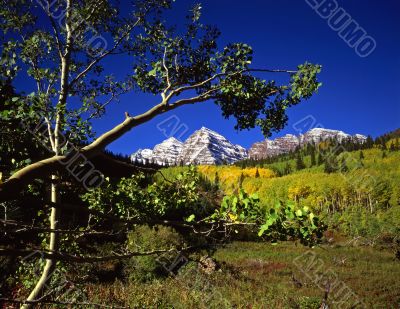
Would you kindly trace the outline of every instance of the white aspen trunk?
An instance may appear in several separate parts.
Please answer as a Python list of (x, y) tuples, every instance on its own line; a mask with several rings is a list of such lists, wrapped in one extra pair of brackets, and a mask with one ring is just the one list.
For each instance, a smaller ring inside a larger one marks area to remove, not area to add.
[[(51, 280), (51, 276), (55, 268), (56, 261), (51, 259), (47, 259), (44, 267), (43, 272), (35, 287), (30, 294), (27, 299), (27, 301), (34, 301), (38, 299), (42, 295), (45, 288), (47, 284)], [(51, 203), (58, 203), (58, 186), (56, 182), (58, 181), (58, 177), (56, 175), (52, 175), (51, 196)], [(57, 229), (58, 223), (59, 211), (56, 207), (52, 207), (50, 217), (50, 229)], [(49, 248), (50, 254), (58, 249), (58, 233), (52, 232), (50, 233)], [(21, 306), (21, 308), (25, 309), (34, 307), (34, 304), (30, 303), (27, 303)]]
[[(51, 280), (52, 275), (56, 265), (56, 261), (52, 259), (46, 259), (45, 265), (42, 274), (35, 287), (30, 294), (27, 299), (27, 301), (34, 301), (39, 299), (42, 295), (47, 285)], [(51, 209), (50, 218), (50, 229), (55, 231), (58, 227), (58, 222), (60, 214), (60, 209), (56, 208), (56, 204), (60, 202), (59, 197), (58, 176), (54, 174), (51, 177), (51, 197), (50, 199), (53, 206)], [(53, 150), (55, 155), (59, 155), (59, 129), (61, 118), (59, 113), (56, 120), (56, 127), (53, 134), (54, 138), (53, 144), (54, 146)], [(49, 255), (58, 250), (59, 239), (58, 233), (53, 231), (54, 232), (50, 232), (50, 236), (48, 248)], [(20, 307), (23, 309), (33, 308), (34, 304), (30, 303), (26, 303)], [(52, 138), (51, 129), (49, 131), (49, 135), (50, 141)], [(62, 99), (62, 96), (59, 97)]]
[[(54, 133), (51, 135), (51, 129), (49, 129), (49, 136), (50, 142), (54, 136), (52, 144), (55, 156), (60, 155), (60, 133), (63, 119), (63, 115), (68, 93), (69, 58), (72, 46), (72, 38), (69, 20), (71, 5), (71, 0), (67, 0), (66, 26), (67, 34), (67, 41), (65, 55), (61, 57), (61, 77), (60, 94), (57, 105), (57, 112)], [(47, 259), (42, 274), (35, 287), (27, 298), (27, 301), (34, 301), (39, 299), (43, 294), (47, 285), (46, 283), (50, 281), (57, 262), (52, 259)], [(60, 217), (60, 208), (57, 209), (57, 204), (60, 203), (59, 196), (58, 176), (54, 173), (51, 177), (51, 199), (52, 205), (50, 217), (50, 229), (55, 230), (58, 228), (58, 221)], [(50, 238), (48, 248), (50, 254), (58, 250), (59, 240), (59, 234), (53, 231), (54, 232), (50, 232)], [(20, 307), (24, 309), (35, 307), (33, 303), (26, 303)]]

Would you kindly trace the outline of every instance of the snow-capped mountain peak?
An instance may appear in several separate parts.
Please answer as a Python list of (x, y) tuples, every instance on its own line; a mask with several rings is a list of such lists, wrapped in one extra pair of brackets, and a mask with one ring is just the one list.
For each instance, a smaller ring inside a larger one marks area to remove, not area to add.
[(172, 165), (176, 163), (176, 158), (182, 149), (182, 143), (175, 138), (171, 137), (161, 143), (156, 145), (153, 149), (141, 149), (134, 153), (131, 157), (132, 161), (144, 164), (151, 163), (155, 163), (161, 165)]
[(255, 159), (259, 159), (274, 156), (295, 150), (299, 146), (303, 146), (310, 143), (317, 143), (329, 139), (333, 139), (339, 142), (342, 142), (347, 139), (360, 143), (364, 143), (367, 138), (366, 136), (359, 134), (351, 135), (339, 130), (335, 130), (322, 128), (313, 128), (305, 133), (297, 136), (296, 135), (288, 134), (282, 137), (277, 138), (273, 140), (267, 140), (253, 144), (249, 150), (249, 157)]
[(150, 163), (153, 158), (154, 154), (152, 149), (138, 149), (136, 152), (131, 155), (131, 160), (134, 162), (145, 164)]
[(342, 142), (348, 139), (360, 143), (364, 143), (367, 137), (360, 134), (351, 135), (339, 130), (335, 130), (322, 128), (314, 128), (303, 134), (298, 135), (288, 134), (271, 140), (267, 139), (264, 141), (253, 144), (248, 152), (242, 146), (233, 144), (220, 134), (203, 126), (197, 130), (183, 143), (175, 138), (171, 137), (158, 144), (152, 149), (140, 149), (131, 156), (132, 161), (144, 164), (149, 163), (155, 163), (159, 165), (218, 164), (230, 164), (248, 157), (255, 159), (259, 159), (273, 156), (289, 152), (310, 143), (318, 143), (325, 140), (331, 139)]
[(247, 157), (247, 152), (243, 147), (233, 144), (220, 134), (207, 128), (203, 127), (196, 131), (187, 139), (183, 145), (182, 151), (176, 160), (185, 164), (220, 164), (225, 163), (229, 164)]
[(303, 143), (318, 142), (329, 138), (333, 138), (339, 141), (340, 142), (344, 140), (344, 139), (351, 138), (351, 135), (345, 133), (345, 132), (338, 130), (327, 129), (321, 128), (313, 128), (307, 132), (303, 135), (300, 135), (300, 138), (304, 139)]
[(229, 164), (247, 157), (247, 153), (246, 149), (238, 145), (234, 145), (224, 137), (218, 133), (205, 127), (202, 127), (196, 131), (183, 143), (172, 137), (155, 146), (151, 154), (148, 149), (135, 152), (131, 157), (132, 161), (141, 163), (152, 162), (162, 165), (176, 165), (181, 164), (185, 165), (192, 164), (218, 164), (225, 163)]

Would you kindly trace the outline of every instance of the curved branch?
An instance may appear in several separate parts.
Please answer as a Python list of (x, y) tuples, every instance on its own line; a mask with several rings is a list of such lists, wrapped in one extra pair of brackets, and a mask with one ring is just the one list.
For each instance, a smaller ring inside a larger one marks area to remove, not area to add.
[[(66, 167), (60, 162), (66, 162), (67, 158), (66, 156), (53, 156), (53, 157), (42, 160), (25, 167), (13, 174), (8, 180), (3, 183), (0, 183), (0, 200), (3, 201), (17, 198), (20, 191), (28, 184), (35, 179), (43, 178), (53, 172), (62, 171)], [(143, 168), (125, 162), (114, 159), (102, 153), (98, 153), (91, 157), (91, 161), (96, 167), (99, 166), (102, 173), (112, 176), (121, 177), (128, 177)]]
[(211, 98), (212, 98), (212, 93), (222, 88), (220, 87), (215, 87), (197, 96), (189, 98), (183, 99), (176, 101), (170, 105), (173, 108), (188, 104), (192, 104), (205, 101)]
[(295, 70), (289, 70), (271, 69), (253, 69), (251, 68), (243, 71), (248, 72), (258, 72), (275, 73), (286, 73), (293, 74), (298, 72)]
[[(127, 232), (121, 230), (117, 231), (98, 231), (90, 229), (83, 230), (75, 229), (54, 229), (41, 227), (27, 224), (11, 220), (0, 219), (0, 223), (4, 225), (5, 230), (7, 227), (6, 234), (14, 234), (31, 232), (38, 233), (45, 232), (49, 233), (72, 234), (78, 234), (78, 237), (89, 236), (111, 236), (120, 235)], [(15, 229), (13, 230), (8, 230), (9, 226)]]
[(297, 72), (298, 71), (288, 70), (284, 70), (264, 69), (244, 69), (246, 70), (242, 70), (232, 73), (224, 73), (220, 72), (213, 75), (207, 79), (198, 83), (180, 87), (170, 92), (173, 94), (171, 95), (180, 94), (182, 91), (195, 89), (215, 80), (216, 78), (224, 76), (230, 76), (243, 73), (246, 72), (256, 72), (277, 73), (287, 73), (292, 74)]
[(29, 301), (25, 300), (21, 300), (6, 298), (0, 298), (0, 302), (4, 303), (5, 304), (9, 303), (18, 304), (29, 304), (36, 305), (34, 304), (51, 305), (63, 305), (63, 306), (67, 305), (80, 306), (78, 307), (84, 306), (87, 308), (92, 307), (97, 308), (101, 308), (122, 309), (127, 309), (130, 307), (125, 307), (110, 305), (105, 305), (96, 303), (86, 302), (69, 302), (65, 301), (37, 300)]
[(60, 60), (63, 56), (63, 54), (62, 52), (63, 46), (62, 46), (60, 37), (56, 22), (55, 21), (49, 9), (50, 6), (49, 1), (45, 1), (47, 2), (47, 8), (45, 8), (42, 4), (42, 7), (46, 14), (49, 18), (54, 34), (55, 39), (57, 46), (58, 53), (60, 57)]
[(204, 246), (190, 246), (182, 248), (173, 248), (160, 250), (156, 250), (140, 252), (131, 252), (123, 254), (117, 254), (105, 256), (83, 256), (75, 255), (59, 252), (52, 252), (44, 250), (31, 250), (9, 249), (0, 249), (0, 256), (11, 256), (16, 257), (27, 256), (32, 253), (36, 254), (42, 258), (54, 260), (60, 260), (69, 262), (80, 263), (105, 262), (103, 261), (121, 260), (126, 259), (137, 256), (143, 256), (158, 255), (166, 253), (179, 252), (184, 252), (199, 248)]
[(133, 29), (137, 26), (141, 19), (139, 17), (136, 22), (133, 25), (129, 26), (127, 31), (117, 40), (112, 48), (107, 51), (104, 52), (95, 59), (81, 72), (70, 82), (70, 86), (72, 89), (72, 86), (87, 74), (93, 67), (95, 65), (98, 63), (107, 56), (111, 54), (119, 47), (123, 40), (125, 38), (130, 34)]
[(166, 76), (167, 86), (163, 91), (161, 94), (163, 100), (167, 99), (166, 98), (166, 93), (170, 90), (172, 86), (169, 75), (169, 70), (166, 64), (167, 51), (167, 47), (165, 47), (164, 53), (163, 57), (162, 62), (165, 72)]
[[(218, 89), (218, 87), (209, 90), (197, 96), (190, 98), (178, 100), (172, 104), (167, 105), (164, 100), (147, 111), (140, 115), (132, 117), (126, 117), (125, 120), (107, 132), (103, 134), (90, 144), (84, 147), (78, 152), (86, 158), (90, 159), (99, 154), (110, 144), (128, 132), (135, 127), (148, 121), (157, 116), (181, 106), (188, 104), (192, 104), (205, 101), (211, 98), (211, 93)], [(36, 178), (42, 178), (55, 170), (60, 170), (62, 161), (68, 158), (62, 155), (58, 155), (32, 164), (20, 170), (13, 175), (5, 182), (0, 185), (0, 201), (14, 198), (23, 188), (26, 185)], [(296, 71), (278, 70), (273, 70), (261, 69), (258, 71), (272, 72), (277, 73), (282, 72), (291, 73)], [(195, 87), (194, 85), (176, 89), (174, 93), (181, 88), (185, 90), (192, 89), (186, 87)], [(202, 82), (206, 83), (209, 79)], [(198, 83), (196, 87), (200, 87)]]

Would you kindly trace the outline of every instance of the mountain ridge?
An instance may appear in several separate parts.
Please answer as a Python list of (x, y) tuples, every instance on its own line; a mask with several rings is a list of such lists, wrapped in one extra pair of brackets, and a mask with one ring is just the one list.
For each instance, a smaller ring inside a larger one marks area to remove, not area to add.
[(325, 140), (330, 139), (336, 140), (340, 143), (348, 139), (358, 143), (364, 143), (367, 139), (366, 135), (358, 134), (351, 135), (339, 130), (328, 129), (322, 128), (313, 128), (306, 132), (307, 133), (297, 135), (289, 134), (271, 140), (267, 139), (263, 141), (254, 143), (249, 149), (249, 159), (261, 159), (291, 152), (298, 147), (301, 147), (311, 143), (318, 143)]
[(183, 142), (171, 137), (159, 144), (155, 145), (153, 149), (140, 149), (131, 155), (131, 160), (140, 164), (154, 163), (162, 166), (171, 165), (181, 165), (198, 164), (207, 165), (230, 164), (243, 159), (261, 159), (291, 152), (297, 148), (310, 143), (318, 143), (327, 139), (334, 139), (341, 142), (347, 139), (360, 143), (364, 143), (367, 139), (366, 135), (358, 134), (351, 135), (339, 130), (326, 129), (322, 128), (314, 128), (303, 134), (296, 135), (292, 134), (288, 134), (274, 139), (268, 139), (255, 143), (247, 150), (243, 147), (232, 143), (220, 134), (203, 126), (192, 134)]
[(223, 136), (216, 132), (205, 127), (201, 128), (188, 137), (185, 142), (181, 142), (176, 139), (171, 137), (161, 143), (156, 145), (153, 149), (140, 149), (131, 155), (131, 160), (142, 164), (151, 163), (155, 163), (162, 166), (169, 165), (178, 165), (201, 164), (210, 165), (227, 163), (225, 164), (231, 164), (239, 160), (247, 158), (247, 150), (241, 146), (233, 144)]

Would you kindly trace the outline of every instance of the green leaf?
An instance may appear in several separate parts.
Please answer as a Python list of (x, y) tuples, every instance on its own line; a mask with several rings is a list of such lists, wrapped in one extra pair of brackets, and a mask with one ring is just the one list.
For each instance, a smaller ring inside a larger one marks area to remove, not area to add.
[(186, 221), (189, 222), (193, 222), (195, 218), (195, 216), (196, 215), (192, 214), (187, 218), (186, 217)]
[(155, 68), (154, 68), (152, 70), (148, 72), (149, 77), (150, 76), (154, 76), (155, 77), (157, 73), (157, 69)]
[(269, 226), (268, 224), (265, 224), (261, 226), (258, 233), (258, 236), (261, 237), (264, 233), (265, 232), (268, 230)]

